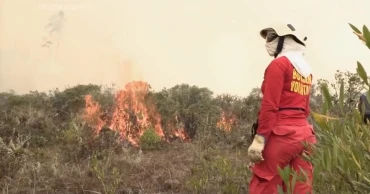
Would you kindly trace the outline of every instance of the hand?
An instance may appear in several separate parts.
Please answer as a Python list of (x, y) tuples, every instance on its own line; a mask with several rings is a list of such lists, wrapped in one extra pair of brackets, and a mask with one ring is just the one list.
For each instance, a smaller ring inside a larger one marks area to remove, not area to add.
[(262, 151), (263, 151), (265, 145), (265, 141), (264, 137), (257, 134), (254, 138), (252, 143), (248, 149), (248, 155), (250, 162), (255, 163), (256, 163), (260, 162), (264, 160), (262, 155)]

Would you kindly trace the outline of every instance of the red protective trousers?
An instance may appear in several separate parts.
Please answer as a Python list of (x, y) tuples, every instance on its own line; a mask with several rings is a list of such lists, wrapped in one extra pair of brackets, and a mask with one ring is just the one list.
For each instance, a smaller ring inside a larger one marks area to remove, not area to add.
[(302, 154), (305, 152), (310, 153), (305, 148), (304, 142), (312, 144), (316, 143), (316, 140), (312, 126), (308, 124), (302, 125), (282, 125), (274, 127), (268, 141), (265, 146), (263, 153), (264, 161), (255, 165), (251, 168), (254, 174), (250, 183), (249, 192), (251, 194), (278, 194), (278, 185), (282, 186), (284, 190), (286, 189), (278, 172), (278, 167), (283, 168), (289, 166), (301, 176), (305, 177), (300, 170), (303, 169), (308, 178), (301, 183), (298, 179), (294, 187), (294, 194), (312, 194), (312, 180), (313, 168), (311, 164), (302, 158)]

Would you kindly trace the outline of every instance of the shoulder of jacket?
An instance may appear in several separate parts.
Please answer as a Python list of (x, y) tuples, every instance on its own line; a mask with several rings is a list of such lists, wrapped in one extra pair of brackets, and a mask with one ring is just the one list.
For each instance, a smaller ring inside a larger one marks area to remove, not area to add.
[(283, 56), (276, 58), (271, 61), (267, 68), (271, 67), (273, 66), (278, 67), (283, 70), (284, 69), (289, 68), (287, 67), (292, 66), (290, 62), (287, 57)]
[(290, 65), (291, 63), (287, 57), (285, 56), (281, 56), (277, 58), (276, 58), (270, 62), (273, 63), (286, 65)]

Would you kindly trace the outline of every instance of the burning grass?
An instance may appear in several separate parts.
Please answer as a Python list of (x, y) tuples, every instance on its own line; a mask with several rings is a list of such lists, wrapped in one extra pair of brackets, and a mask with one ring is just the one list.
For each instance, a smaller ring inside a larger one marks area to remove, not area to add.
[[(184, 124), (179, 121), (177, 116), (175, 116), (176, 122), (171, 128), (172, 130), (165, 136), (162, 126), (162, 119), (155, 106), (151, 100), (146, 98), (148, 94), (150, 86), (144, 82), (139, 81), (128, 83), (125, 87), (125, 89), (118, 91), (115, 98), (113, 107), (109, 111), (102, 114), (100, 105), (95, 101), (91, 95), (85, 95), (85, 104), (84, 119), (90, 126), (94, 128), (97, 134), (104, 128), (119, 132), (122, 139), (130, 142), (133, 146), (138, 147), (141, 138), (146, 131), (152, 129), (156, 132), (152, 134), (153, 138), (142, 138), (143, 139), (155, 139), (155, 136), (168, 142), (169, 140), (175, 137), (180, 139), (183, 141), (189, 141), (189, 135), (185, 132), (184, 127), (179, 127)], [(227, 119), (222, 111), (222, 116), (217, 123), (217, 127), (226, 131), (230, 131), (235, 119), (233, 118)]]
[[(149, 85), (143, 82), (131, 82), (122, 90), (115, 93), (111, 90), (92, 85), (80, 86), (47, 94), (35, 92), (21, 96), (11, 93), (2, 93), (0, 97), (2, 101), (0, 117), (0, 150), (2, 154), (1, 163), (0, 186), (4, 193), (160, 193), (205, 193), (220, 191), (231, 193), (245, 192), (246, 177), (245, 161), (239, 151), (231, 148), (231, 136), (240, 137), (239, 130), (224, 130), (223, 126), (233, 126), (229, 124), (219, 125), (217, 130), (216, 123), (225, 122), (214, 105), (198, 104), (195, 108), (204, 107), (197, 110), (190, 104), (169, 112), (163, 108), (172, 100), (167, 98), (159, 101), (160, 95), (151, 93)], [(229, 177), (234, 171), (243, 172), (233, 177)], [(226, 161), (228, 166), (219, 166), (221, 161)], [(189, 133), (196, 133), (191, 139)], [(204, 109), (210, 113), (204, 115)]]

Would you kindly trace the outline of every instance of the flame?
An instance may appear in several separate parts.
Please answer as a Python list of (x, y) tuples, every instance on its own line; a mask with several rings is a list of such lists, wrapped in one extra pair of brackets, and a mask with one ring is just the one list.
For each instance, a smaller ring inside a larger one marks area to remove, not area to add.
[(101, 119), (100, 116), (100, 110), (101, 108), (99, 104), (93, 100), (92, 96), (91, 95), (87, 95), (86, 97), (85, 95), (85, 103), (86, 101), (85, 108), (85, 115), (83, 116), (84, 120), (88, 122), (91, 125), (95, 126), (96, 132), (100, 132), (98, 131), (104, 126), (106, 122)]
[(179, 120), (177, 115), (175, 115), (176, 126), (178, 126), (177, 129), (172, 131), (174, 136), (181, 139), (181, 140), (185, 141), (189, 141), (190, 139), (190, 138), (185, 131), (184, 126), (183, 128), (183, 123), (179, 122), (181, 121)]
[(222, 112), (221, 117), (221, 118), (217, 123), (217, 128), (222, 129), (228, 132), (230, 132), (232, 128), (232, 126), (235, 122), (235, 117), (233, 115), (228, 118), (224, 112)]
[(174, 136), (179, 138), (183, 140), (184, 141), (189, 141), (190, 139), (185, 132), (184, 128), (181, 128), (176, 131), (173, 131)]
[[(84, 119), (95, 129), (96, 133), (99, 133), (102, 127), (106, 126), (115, 131), (119, 132), (121, 137), (129, 141), (134, 146), (138, 147), (140, 138), (144, 133), (146, 129), (153, 128), (158, 135), (163, 139), (166, 139), (161, 125), (161, 118), (153, 103), (148, 102), (146, 98), (150, 87), (147, 83), (139, 81), (127, 83), (123, 90), (118, 91), (115, 97), (115, 103), (113, 107), (113, 112), (110, 119), (105, 120), (101, 119), (100, 106), (97, 102), (94, 101), (91, 95), (87, 95), (85, 98), (86, 103)], [(182, 128), (172, 132), (173, 135), (184, 140), (188, 137)]]

